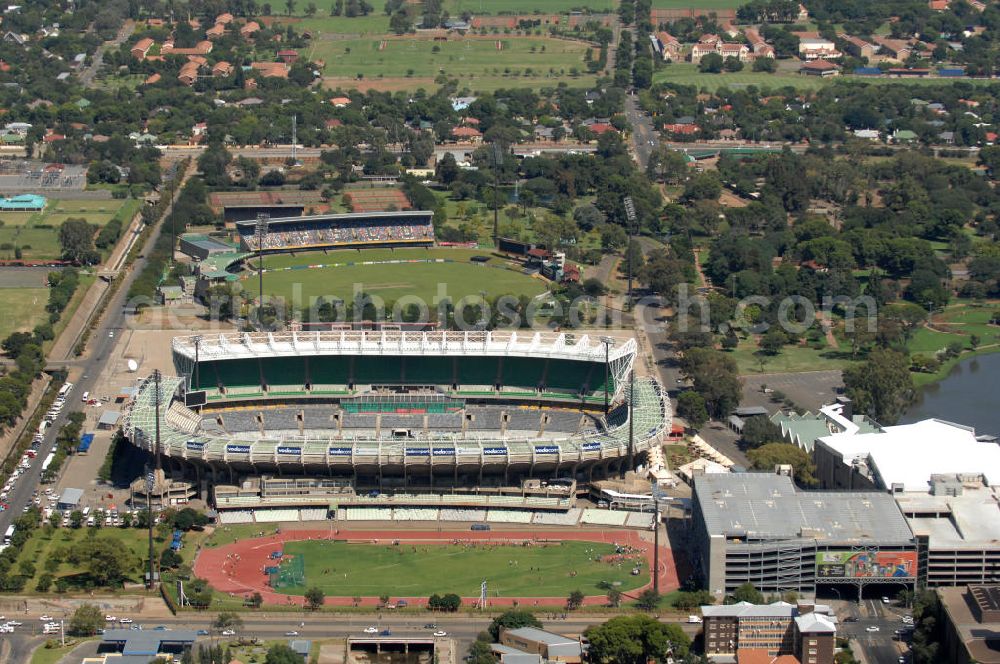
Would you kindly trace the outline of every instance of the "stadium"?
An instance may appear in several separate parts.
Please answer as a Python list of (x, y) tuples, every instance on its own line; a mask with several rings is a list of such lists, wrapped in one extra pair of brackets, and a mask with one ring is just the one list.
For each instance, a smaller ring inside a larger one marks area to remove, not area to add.
[(394, 211), (314, 215), (306, 217), (285, 217), (268, 220), (266, 233), (258, 234), (258, 220), (238, 221), (236, 225), (241, 250), (247, 252), (260, 250), (266, 253), (274, 253), (344, 247), (348, 248), (404, 246), (426, 247), (434, 245), (433, 213), (428, 211), (398, 210)]
[[(182, 464), (213, 485), (271, 474), (340, 479), (361, 500), (362, 489), (448, 489), (489, 486), (522, 486), (527, 480), (552, 479), (585, 483), (621, 470), (628, 461), (630, 432), (634, 458), (656, 443), (669, 423), (669, 401), (654, 378), (629, 379), (636, 353), (636, 340), (555, 333), (485, 332), (412, 332), (376, 330), (268, 332), (174, 337), (171, 352), (177, 375), (160, 377), (160, 451), (164, 459)], [(152, 376), (142, 380), (126, 412), (124, 431), (133, 444), (151, 452), (156, 450), (157, 394)], [(628, 393), (634, 392), (634, 422), (629, 422)], [(570, 505), (556, 502), (548, 506), (564, 510)]]

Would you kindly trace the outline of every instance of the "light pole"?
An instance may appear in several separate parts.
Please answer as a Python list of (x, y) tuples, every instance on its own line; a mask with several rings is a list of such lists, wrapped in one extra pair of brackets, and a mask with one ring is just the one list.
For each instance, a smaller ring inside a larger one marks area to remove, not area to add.
[(498, 222), (498, 211), (499, 197), (498, 193), (499, 185), (499, 172), (503, 162), (503, 149), (500, 143), (493, 143), (492, 150), (494, 173), (494, 199), (493, 203), (494, 211), (493, 239), (495, 248), (498, 248), (499, 227)]
[(264, 235), (268, 232), (269, 220), (269, 214), (263, 213), (258, 215), (255, 228), (258, 241), (258, 254), (259, 262), (258, 266), (259, 280), (258, 325), (261, 320), (260, 310), (263, 308), (263, 275), (264, 271), (263, 256), (263, 245)]
[[(627, 468), (634, 469), (634, 367), (630, 367), (629, 378), (629, 402), (628, 407), (629, 429), (627, 456)], [(621, 479), (625, 479), (627, 469), (623, 468), (620, 475)]]
[(636, 219), (636, 212), (633, 200), (631, 196), (625, 196), (623, 203), (625, 208), (627, 223), (627, 246), (626, 251), (627, 273), (627, 283), (626, 308), (631, 311), (632, 305), (633, 259), (631, 249), (634, 230)]
[(155, 436), (153, 453), (155, 458), (154, 465), (155, 470), (151, 470), (146, 475), (147, 503), (148, 551), (149, 558), (147, 588), (151, 590), (154, 586), (154, 555), (152, 499), (156, 478), (156, 471), (160, 466), (160, 375), (159, 370), (154, 370), (153, 376), (154, 382), (154, 402)]
[(199, 361), (200, 357), (200, 344), (203, 339), (202, 335), (194, 335), (192, 339), (195, 349), (195, 361), (193, 373), (194, 383), (193, 389), (200, 389)]

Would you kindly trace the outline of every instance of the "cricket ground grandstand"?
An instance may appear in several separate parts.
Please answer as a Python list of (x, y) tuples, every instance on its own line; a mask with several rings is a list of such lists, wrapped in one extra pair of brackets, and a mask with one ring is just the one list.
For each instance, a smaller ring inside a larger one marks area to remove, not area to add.
[(309, 216), (275, 218), (265, 221), (251, 220), (236, 222), (241, 251), (261, 251), (271, 253), (341, 248), (416, 246), (432, 246), (434, 242), (433, 211), (400, 210), (396, 211), (314, 215)]
[[(670, 406), (664, 390), (654, 378), (630, 378), (636, 354), (635, 339), (619, 340), (583, 334), (520, 332), (411, 332), (380, 330), (343, 330), (269, 333), (231, 333), (173, 338), (172, 352), (176, 376), (160, 376), (158, 398), (153, 376), (142, 380), (126, 411), (124, 431), (133, 445), (154, 452), (159, 401), (160, 449), (164, 459), (193, 466), (215, 485), (268, 473), (345, 478), (355, 487), (423, 487), (512, 486), (534, 478), (557, 478), (586, 482), (620, 469), (657, 443), (670, 425)], [(629, 420), (629, 394), (634, 395), (633, 420)]]

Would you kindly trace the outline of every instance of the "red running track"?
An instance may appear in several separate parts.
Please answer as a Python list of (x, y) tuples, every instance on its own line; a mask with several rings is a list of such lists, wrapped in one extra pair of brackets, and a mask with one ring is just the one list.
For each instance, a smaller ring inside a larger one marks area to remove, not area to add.
[[(454, 542), (515, 542), (537, 540), (567, 540), (622, 544), (641, 550), (651, 570), (653, 566), (653, 545), (641, 537), (639, 531), (619, 530), (562, 531), (558, 530), (478, 532), (470, 531), (409, 531), (291, 530), (268, 536), (242, 540), (223, 546), (203, 549), (198, 553), (194, 565), (195, 576), (206, 580), (218, 591), (241, 596), (259, 592), (267, 604), (304, 605), (304, 597), (274, 592), (267, 584), (267, 577), (263, 572), (264, 567), (275, 564), (268, 557), (281, 543), (291, 541), (333, 539), (356, 543), (386, 543), (397, 541), (401, 544), (446, 544)], [(666, 593), (679, 588), (678, 574), (671, 548), (660, 545), (660, 592)], [(562, 606), (566, 597), (492, 597), (488, 604), (495, 606), (509, 606), (516, 602), (521, 606)], [(353, 597), (327, 597), (324, 604), (332, 606), (353, 606)], [(585, 597), (585, 605), (604, 605), (607, 601), (605, 594)], [(393, 600), (404, 599), (412, 606), (421, 606), (427, 597), (394, 597)], [(363, 606), (378, 606), (378, 597), (362, 597)], [(627, 594), (634, 595), (653, 585), (651, 579), (646, 585)], [(479, 598), (463, 598), (463, 602), (473, 604)]]

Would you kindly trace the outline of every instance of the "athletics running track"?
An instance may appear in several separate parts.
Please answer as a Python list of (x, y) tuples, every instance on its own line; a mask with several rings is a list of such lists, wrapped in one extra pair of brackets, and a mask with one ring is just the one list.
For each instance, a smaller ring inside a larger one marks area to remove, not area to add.
[[(653, 566), (653, 544), (642, 537), (638, 530), (577, 530), (513, 531), (507, 530), (488, 532), (464, 531), (359, 531), (329, 530), (289, 530), (268, 536), (241, 540), (224, 546), (202, 549), (197, 555), (194, 566), (194, 575), (208, 581), (216, 590), (236, 596), (260, 592), (265, 603), (284, 605), (304, 604), (304, 598), (275, 592), (267, 585), (267, 577), (263, 572), (264, 567), (275, 563), (268, 558), (272, 552), (281, 549), (281, 543), (291, 541), (333, 539), (356, 543), (375, 543), (388, 544), (397, 540), (400, 544), (445, 544), (468, 542), (494, 542), (506, 544), (532, 540), (581, 541), (612, 543), (631, 546), (642, 551), (651, 570)], [(671, 548), (660, 545), (660, 592), (665, 593), (679, 588), (678, 574)], [(521, 606), (561, 606), (565, 604), (566, 597), (490, 597), (490, 606), (510, 606), (516, 602)], [(326, 597), (325, 604), (331, 606), (353, 606), (353, 597)], [(607, 603), (606, 595), (587, 596), (583, 604), (599, 606)], [(410, 606), (421, 606), (427, 597), (392, 597), (394, 601), (405, 599)], [(378, 597), (362, 597), (363, 606), (378, 606)], [(651, 579), (644, 587), (626, 593), (626, 597), (633, 597), (653, 583)], [(479, 598), (463, 598), (463, 603), (474, 604)]]

